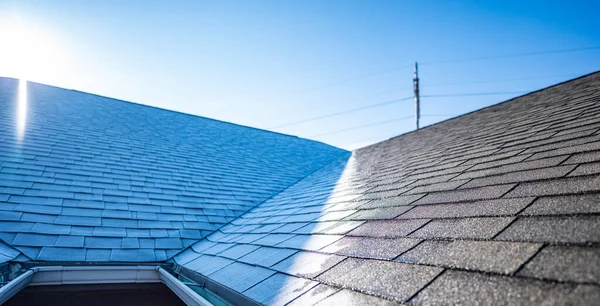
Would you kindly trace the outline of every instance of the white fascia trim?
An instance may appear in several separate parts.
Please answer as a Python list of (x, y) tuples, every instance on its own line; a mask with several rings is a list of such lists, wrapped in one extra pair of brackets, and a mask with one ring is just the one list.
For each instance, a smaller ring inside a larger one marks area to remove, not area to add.
[(154, 283), (161, 282), (155, 266), (82, 266), (78, 267), (50, 266), (45, 267), (33, 267), (34, 274), (29, 286), (59, 285), (92, 284), (136, 283)]
[(48, 266), (46, 267), (35, 267), (30, 269), (1, 288), (0, 289), (0, 304), (5, 302), (22, 289), (28, 286), (65, 285), (98, 284), (133, 283), (157, 283), (162, 282), (168, 287), (183, 301), (190, 306), (212, 306), (212, 304), (192, 290), (161, 267), (155, 266), (88, 266), (76, 267), (54, 266)]

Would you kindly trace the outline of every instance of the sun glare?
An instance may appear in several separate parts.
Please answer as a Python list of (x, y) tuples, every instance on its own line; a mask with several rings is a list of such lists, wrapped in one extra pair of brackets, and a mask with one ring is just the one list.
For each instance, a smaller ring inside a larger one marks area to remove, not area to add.
[(2, 17), (0, 21), (0, 70), (0, 76), (17, 78), (19, 79), (16, 114), (16, 130), (19, 141), (24, 141), (28, 111), (28, 99), (27, 80), (33, 80), (44, 83), (59, 83), (65, 69), (64, 53), (59, 52), (57, 41), (49, 33), (47, 27), (42, 27), (31, 22), (27, 22), (21, 18), (8, 18)]
[(27, 81), (24, 79), (20, 79), (19, 82), (18, 94), (17, 117), (17, 137), (20, 142), (24, 139), (26, 125), (27, 113), (27, 106), (28, 100), (27, 102), (28, 97), (27, 88)]
[(64, 64), (63, 58), (55, 41), (48, 31), (39, 26), (33, 24), (29, 24), (20, 19), (12, 18), (2, 18), (0, 21), (0, 41), (2, 45), (0, 49), (0, 76), (49, 82), (53, 82), (57, 75), (61, 73), (61, 68)]

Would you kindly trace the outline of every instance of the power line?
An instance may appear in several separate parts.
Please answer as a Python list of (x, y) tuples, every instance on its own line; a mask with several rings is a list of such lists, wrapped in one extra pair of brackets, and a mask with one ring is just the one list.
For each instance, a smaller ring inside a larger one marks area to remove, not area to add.
[(574, 52), (582, 51), (595, 50), (600, 49), (600, 46), (592, 46), (590, 47), (575, 48), (569, 49), (564, 49), (543, 51), (523, 53), (507, 54), (503, 55), (491, 56), (468, 58), (449, 60), (443, 60), (427, 62), (422, 63), (421, 65), (446, 64), (453, 63), (460, 63), (465, 62), (486, 60), (510, 58), (532, 56), (537, 55), (554, 54)]
[(431, 98), (436, 97), (434, 98), (443, 97), (452, 97), (473, 96), (480, 96), (495, 95), (516, 94), (522, 94), (529, 93), (529, 91), (518, 91), (514, 92), (491, 92), (473, 93), (453, 94), (446, 94), (426, 95), (421, 96), (424, 97)]
[[(399, 133), (395, 133), (389, 136), (373, 137), (366, 138), (356, 141), (355, 141), (351, 144), (359, 143), (375, 141), (380, 141), (383, 139), (388, 139), (394, 137), (395, 137), (400, 134)], [(455, 117), (459, 115), (440, 114), (436, 115), (432, 114), (424, 114), (426, 115), (421, 115), (421, 117)], [(407, 119), (412, 118), (412, 116), (410, 117), (404, 117), (402, 118), (385, 121), (378, 123), (379, 124), (383, 124)], [(367, 127), (375, 125), (376, 124), (370, 124), (365, 126), (363, 127)], [(353, 127), (355, 128), (350, 128), (353, 129), (357, 129), (360, 127)], [(313, 137), (320, 136), (318, 135), (314, 135), (316, 136), (311, 136)], [(335, 131), (333, 132), (337, 132), (339, 131)]]
[(366, 74), (354, 76), (349, 78), (323, 84), (312, 87), (307, 88), (292, 92), (290, 94), (294, 95), (308, 92), (321, 90), (349, 83), (356, 81), (373, 77), (398, 71), (404, 69), (411, 68), (411, 65), (405, 65), (407, 66), (402, 66), (390, 69), (382, 70)]
[[(415, 117), (413, 115), (404, 117), (363, 125), (348, 128), (319, 134), (308, 137), (313, 138), (322, 136), (327, 135), (335, 134), (374, 126), (410, 119)], [(445, 97), (468, 96), (474, 96), (493, 95), (516, 94), (521, 94), (529, 92), (494, 92), (474, 93), (452, 94), (429, 95), (421, 96), (424, 97)], [(420, 117), (454, 117), (458, 115), (436, 114), (427, 114)], [(410, 98), (404, 98), (407, 99), (412, 99)]]
[[(308, 137), (311, 138), (327, 135), (334, 134), (370, 127), (403, 120), (414, 118), (414, 115), (405, 117), (389, 120), (368, 124), (329, 132), (319, 134)], [(519, 92), (494, 92), (474, 93), (452, 94), (426, 95), (421, 97), (445, 97), (468, 96), (474, 96), (495, 95), (514, 94), (518, 94), (529, 93), (526, 91)], [(453, 117), (457, 115), (435, 114), (428, 114), (421, 117)], [(351, 111), (356, 111), (360, 109), (355, 109)], [(304, 120), (303, 122), (311, 121), (309, 120)], [(404, 98), (405, 100), (413, 98)]]
[[(421, 63), (421, 65), (446, 64), (451, 63), (455, 63), (475, 61), (488, 60), (508, 58), (523, 57), (536, 55), (553, 54), (582, 51), (595, 50), (600, 49), (600, 46), (594, 46), (590, 47), (586, 47), (569, 49), (553, 50), (524, 53), (511, 54), (492, 56), (447, 60), (433, 61)], [(412, 65), (407, 65), (405, 66), (400, 66), (395, 68), (378, 71), (366, 74), (358, 75), (349, 78), (331, 82), (295, 91), (294, 91), (284, 96), (301, 94), (308, 92), (321, 90), (332, 87), (376, 76), (394, 72), (412, 67)]]
[[(406, 116), (408, 117), (403, 117), (390, 120), (383, 121), (365, 125), (358, 126), (340, 130), (337, 130), (330, 132), (315, 135), (308, 137), (315, 137), (332, 134), (339, 133), (347, 131), (359, 129), (373, 126), (380, 125), (388, 123), (400, 121), (410, 119), (415, 117), (413, 116)], [(454, 117), (458, 115), (453, 115), (441, 114), (439, 115), (423, 115), (420, 117)]]
[[(378, 103), (334, 113), (319, 116), (305, 119), (293, 122), (287, 123), (272, 127), (266, 129), (274, 129), (296, 125), (300, 124), (324, 119), (364, 110), (383, 106), (392, 104), (403, 101), (412, 100), (414, 97), (406, 97), (404, 98), (396, 99), (389, 101)], [(521, 91), (517, 92), (491, 92), (473, 93), (451, 94), (423, 95), (420, 97), (430, 98), (451, 97), (474, 96), (498, 95), (513, 94), (521, 94), (528, 93), (528, 91)], [(430, 117), (435, 115), (426, 115)]]
[(285, 127), (300, 124), (332, 117), (359, 111), (378, 107), (395, 103), (412, 99), (412, 97), (407, 97), (384, 102), (365, 106), (335, 113), (314, 117), (302, 120), (297, 121), (276, 126), (267, 129), (273, 129)]
[(475, 84), (494, 83), (509, 82), (513, 81), (532, 80), (546, 79), (557, 78), (570, 78), (575, 77), (579, 75), (571, 74), (573, 75), (562, 75), (546, 76), (528, 77), (508, 78), (492, 80), (475, 81), (471, 81), (459, 82), (450, 83), (426, 84), (420, 86), (422, 87), (440, 87), (445, 86), (468, 85)]
[(437, 115), (423, 115), (420, 117), (454, 117), (458, 115), (440, 114), (439, 114)]
[[(555, 54), (585, 51), (600, 49), (600, 46), (593, 46), (589, 47), (585, 47), (568, 49), (563, 49), (542, 51), (523, 53), (508, 54), (502, 55), (468, 58), (433, 61), (421, 63), (419, 64), (423, 65), (445, 64), (477, 61), (499, 59), (522, 57), (532, 56), (536, 55)], [(398, 71), (404, 69), (412, 68), (412, 65), (407, 65), (405, 66), (400, 66), (395, 68), (383, 70), (356, 76), (320, 85), (299, 90), (291, 93), (293, 95), (312, 91), (316, 91), (356, 81), (373, 77)]]
[(335, 134), (364, 128), (369, 127), (395, 122), (414, 118), (414, 116), (406, 116), (408, 117), (397, 118), (395, 119), (378, 122), (373, 123), (365, 125), (357, 126), (349, 128), (338, 130), (333, 131), (319, 134), (310, 136), (307, 138), (312, 138), (327, 135)]

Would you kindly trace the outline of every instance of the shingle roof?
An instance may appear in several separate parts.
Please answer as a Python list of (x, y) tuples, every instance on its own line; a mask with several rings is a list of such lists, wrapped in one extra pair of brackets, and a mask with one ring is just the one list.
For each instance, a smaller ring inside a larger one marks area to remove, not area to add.
[[(42, 261), (165, 261), (187, 246), (199, 240), (248, 210), (347, 152), (321, 143), (204, 118), (145, 106), (79, 92), (32, 83), (28, 85), (27, 113), (24, 137), (18, 138), (18, 80), (0, 77), (0, 238), (32, 259)], [(0, 246), (0, 262), (4, 253)]]
[(261, 303), (274, 304), (332, 304), (389, 304), (400, 303), (435, 304), (595, 304), (600, 299), (600, 74), (595, 73), (354, 151), (351, 157), (344, 156), (255, 207), (176, 256), (176, 263), (207, 276)]
[(10, 261), (14, 259), (18, 256), (19, 256), (20, 252), (13, 248), (1, 242), (0, 243), (0, 264), (2, 264)]
[(17, 80), (0, 79), (0, 262), (28, 260), (46, 261), (129, 262), (170, 260), (263, 304), (375, 304), (592, 304), (600, 299), (600, 73), (595, 73), (348, 153), (349, 152), (311, 141), (64, 89), (30, 83), (27, 123), (24, 138), (17, 137)]

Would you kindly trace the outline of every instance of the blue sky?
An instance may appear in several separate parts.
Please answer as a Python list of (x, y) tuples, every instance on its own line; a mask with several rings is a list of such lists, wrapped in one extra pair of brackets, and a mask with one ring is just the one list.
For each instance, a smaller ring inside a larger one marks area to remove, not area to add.
[[(420, 62), (423, 126), (514, 97), (516, 92), (528, 92), (600, 69), (600, 49), (483, 60), (468, 60), (476, 58), (600, 46), (600, 4), (596, 1), (250, 1), (24, 1), (0, 0), (0, 37), (17, 23), (31, 34), (27, 52), (0, 53), (0, 76), (14, 76), (20, 68), (11, 57), (25, 57), (30, 66), (26, 76), (31, 80), (266, 129), (294, 121), (412, 96), (412, 64)], [(352, 149), (412, 131), (415, 120), (393, 121), (413, 115), (413, 102), (408, 100), (340, 116), (274, 129), (281, 132), (314, 139), (345, 148)], [(499, 92), (507, 94), (489, 96), (427, 97), (433, 95), (475, 93)], [(1, 42), (9, 45), (14, 37)], [(464, 58), (463, 62), (443, 63)]]

